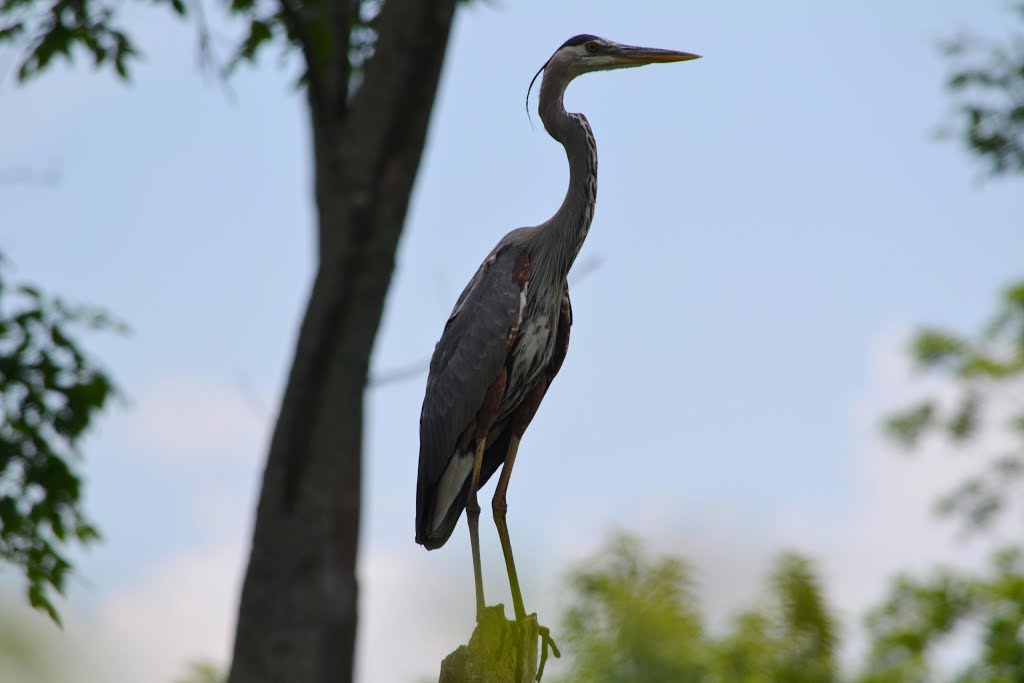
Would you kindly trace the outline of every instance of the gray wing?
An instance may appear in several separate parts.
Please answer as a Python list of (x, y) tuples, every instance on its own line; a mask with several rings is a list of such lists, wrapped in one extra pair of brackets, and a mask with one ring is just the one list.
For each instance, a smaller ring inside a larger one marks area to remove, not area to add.
[(420, 421), (420, 446), (417, 493), (417, 530), (432, 506), (434, 488), (453, 454), (459, 437), (478, 413), (487, 391), (497, 377), (506, 360), (508, 336), (517, 323), (520, 310), (520, 289), (513, 279), (517, 250), (499, 246), (476, 273), (459, 298), (432, 356)]

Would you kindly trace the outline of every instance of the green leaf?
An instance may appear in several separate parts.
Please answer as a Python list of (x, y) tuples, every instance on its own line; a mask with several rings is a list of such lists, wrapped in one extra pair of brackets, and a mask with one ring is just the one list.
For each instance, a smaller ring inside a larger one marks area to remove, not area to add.
[(16, 500), (9, 496), (0, 497), (0, 538), (13, 535), (18, 534), (23, 524), (23, 517), (18, 509)]
[(934, 330), (924, 330), (918, 334), (913, 343), (912, 353), (918, 363), (926, 367), (933, 366), (952, 360), (963, 354), (965, 346), (961, 340), (952, 335)]
[(75, 533), (77, 538), (84, 544), (88, 544), (96, 541), (101, 540), (101, 536), (97, 529), (91, 525), (83, 523), (77, 527)]
[(1004, 300), (1007, 305), (1024, 312), (1024, 281), (1009, 286), (1004, 294)]
[(250, 24), (250, 32), (243, 44), (241, 50), (243, 57), (249, 60), (253, 60), (260, 46), (272, 38), (272, 32), (271, 25), (266, 21), (258, 19), (253, 19)]
[(117, 75), (124, 80), (128, 80), (128, 74), (126, 57), (123, 52), (120, 51), (114, 54), (114, 64)]
[(935, 421), (935, 405), (930, 401), (924, 401), (912, 409), (892, 416), (886, 422), (886, 428), (890, 436), (903, 446), (908, 448), (915, 445), (924, 431), (931, 427)]
[(22, 35), (25, 31), (24, 22), (18, 21), (0, 28), (0, 42), (10, 41)]
[(62, 628), (62, 622), (58, 613), (54, 605), (47, 597), (41, 585), (37, 584), (31, 584), (28, 589), (28, 596), (29, 602), (32, 607), (46, 612), (54, 623), (58, 626)]
[(1024, 459), (1016, 456), (1005, 456), (998, 459), (993, 463), (992, 468), (997, 477), (1004, 480), (1009, 479), (1018, 478), (1024, 475)]
[(279, 15), (273, 15), (268, 17), (251, 19), (248, 34), (236, 50), (235, 53), (223, 68), (223, 75), (229, 75), (242, 61), (254, 62), (261, 48), (273, 38), (274, 32), (281, 20)]
[(979, 401), (976, 393), (970, 392), (963, 396), (957, 410), (947, 423), (947, 429), (953, 440), (961, 442), (971, 437), (975, 432), (978, 423)]
[(985, 377), (997, 379), (1005, 378), (1016, 370), (1014, 363), (1000, 360), (990, 356), (980, 355), (971, 355), (964, 363), (960, 370), (960, 374), (964, 377)]
[(59, 616), (50, 596), (61, 593), (72, 568), (64, 553), (70, 543), (88, 544), (100, 538), (80, 507), (82, 480), (75, 466), (80, 439), (115, 390), (109, 377), (88, 359), (75, 336), (75, 328), (88, 329), (96, 313), (88, 308), (71, 309), (29, 285), (7, 286), (0, 271), (0, 338), (4, 341), (0, 357), (0, 562), (10, 564), (24, 572), (29, 603), (59, 623)]

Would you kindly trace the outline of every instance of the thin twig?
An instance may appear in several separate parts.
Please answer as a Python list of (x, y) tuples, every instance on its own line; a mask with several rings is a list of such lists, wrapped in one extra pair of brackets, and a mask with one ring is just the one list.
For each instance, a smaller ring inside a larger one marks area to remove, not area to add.
[(40, 170), (28, 168), (13, 168), (0, 171), (0, 186), (23, 186), (52, 187), (58, 185), (61, 177), (59, 171), (55, 168)]

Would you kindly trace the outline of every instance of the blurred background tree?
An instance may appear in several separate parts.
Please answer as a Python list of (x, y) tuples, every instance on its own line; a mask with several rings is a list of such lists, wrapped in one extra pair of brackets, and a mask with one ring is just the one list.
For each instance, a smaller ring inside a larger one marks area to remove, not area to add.
[[(944, 42), (943, 49), (956, 66), (947, 83), (954, 96), (957, 135), (993, 176), (1024, 172), (1024, 33), (1018, 25), (1005, 39), (988, 39), (970, 35), (961, 35)], [(1011, 11), (1018, 22), (1024, 22), (1024, 2), (1011, 5)]]
[(645, 681), (703, 681), (709, 663), (703, 626), (688, 568), (679, 557), (649, 558), (636, 538), (620, 535), (611, 539), (604, 549), (572, 570), (568, 581), (570, 605), (564, 613), (561, 635), (572, 655), (572, 671), (564, 680), (584, 682)]
[[(943, 680), (957, 683), (1010, 682), (1024, 679), (1024, 556), (1019, 547), (996, 553), (987, 572), (978, 576), (962, 571), (938, 570), (923, 581), (904, 576), (895, 580), (884, 603), (869, 615), (868, 626), (872, 640), (864, 675), (859, 679), (859, 683), (896, 683)], [(959, 654), (959, 661), (950, 662), (950, 652)]]
[(990, 456), (987, 464), (938, 502), (939, 513), (958, 517), (966, 531), (984, 530), (1019, 495), (1024, 466), (1024, 407), (1017, 401), (1024, 386), (1024, 280), (1010, 286), (1003, 292), (999, 309), (979, 334), (969, 335), (932, 328), (922, 329), (913, 339), (910, 354), (919, 368), (941, 375), (951, 382), (956, 396), (952, 404), (937, 397), (924, 400), (892, 417), (887, 422), (888, 430), (899, 443), (911, 448), (929, 436), (944, 440), (960, 451), (972, 454), (988, 446), (977, 444), (983, 427), (994, 429), (1000, 442), (998, 453), (979, 453)]
[[(967, 531), (985, 529), (1010, 502), (1024, 472), (1024, 409), (1017, 400), (1024, 385), (1024, 279), (1006, 286), (997, 310), (979, 334), (968, 335), (930, 327), (917, 332), (911, 345), (911, 356), (920, 369), (940, 374), (953, 382), (957, 396), (951, 407), (936, 398), (927, 399), (891, 417), (886, 425), (896, 440), (911, 449), (929, 435), (945, 440), (964, 450), (974, 450), (980, 427), (997, 422), (1010, 438), (1010, 446), (990, 460), (985, 467), (939, 501), (939, 512), (959, 517)], [(991, 176), (1010, 178), (1024, 172), (1024, 31), (1017, 25), (1003, 41), (964, 35), (945, 41), (944, 50), (955, 66), (947, 82), (954, 98), (960, 139), (971, 154), (986, 165)], [(1015, 3), (1010, 11), (1019, 24), (1024, 25), (1024, 3)]]
[(574, 568), (567, 579), (569, 604), (564, 612), (561, 633), (570, 656), (569, 672), (558, 680), (575, 683), (694, 681), (753, 683), (788, 680), (797, 683), (828, 683), (838, 680), (836, 624), (810, 559), (791, 553), (781, 554), (769, 579), (764, 604), (734, 617), (727, 632), (718, 636), (705, 629), (696, 588), (684, 559), (674, 556), (650, 557), (637, 538), (621, 533), (611, 538), (603, 549)]
[[(887, 424), (891, 436), (910, 449), (929, 436), (945, 440), (963, 451), (976, 451), (980, 429), (990, 425), (1007, 437), (1007, 445), (980, 471), (939, 501), (938, 508), (942, 514), (959, 517), (966, 531), (985, 529), (1011, 501), (1024, 473), (1024, 408), (1018, 400), (1024, 385), (1024, 279), (1008, 285), (1001, 295), (998, 309), (979, 333), (971, 335), (929, 327), (918, 332), (912, 341), (911, 356), (920, 369), (941, 375), (952, 383), (957, 397), (950, 407), (937, 398), (927, 399), (891, 417)], [(1024, 172), (1024, 31), (1017, 25), (1004, 41), (963, 36), (947, 41), (944, 49), (956, 65), (948, 81), (961, 122), (961, 138), (970, 153), (989, 166), (990, 175), (1013, 179)], [(1011, 10), (1016, 20), (1024, 26), (1024, 3), (1016, 3)]]
[[(991, 530), (1002, 512), (1019, 500), (1024, 469), (1024, 409), (1018, 401), (1024, 382), (1024, 281), (1011, 286), (1003, 293), (1000, 310), (978, 335), (970, 335), (925, 328), (914, 337), (909, 355), (921, 369), (939, 373), (951, 382), (955, 396), (951, 404), (934, 396), (890, 418), (885, 425), (895, 439), (911, 448), (927, 437), (949, 442), (957, 452), (980, 458), (988, 457), (988, 462), (938, 501), (937, 512), (957, 519), (965, 532), (977, 535)], [(883, 604), (872, 611), (867, 621), (871, 646), (862, 683), (947, 680), (961, 682), (1018, 681), (1024, 678), (1024, 550), (1018, 544), (1004, 549), (994, 555), (986, 572), (978, 574), (962, 570), (938, 569), (922, 580), (907, 575), (895, 579)], [(993, 437), (1004, 444), (997, 453), (986, 452)], [(962, 655), (957, 663), (948, 663), (950, 648)]]
[(839, 680), (837, 657), (838, 639), (837, 624), (811, 560), (796, 553), (784, 553), (778, 557), (766, 587), (767, 598), (764, 606), (741, 613), (733, 619), (731, 630), (713, 643), (711, 648), (715, 655), (714, 675), (711, 680), (755, 683), (771, 681), (788, 681), (812, 683), (828, 683)]
[[(946, 442), (957, 451), (988, 460), (979, 470), (937, 501), (938, 513), (957, 519), (965, 532), (977, 534), (991, 530), (1002, 512), (1020, 499), (1024, 460), (1024, 409), (1019, 400), (1024, 383), (1024, 279), (1007, 286), (1001, 296), (998, 309), (979, 333), (971, 334), (926, 327), (913, 336), (909, 356), (921, 370), (941, 375), (953, 386), (953, 402), (931, 397), (887, 419), (889, 435), (911, 450), (927, 437)], [(947, 680), (967, 683), (1024, 681), (1024, 553), (1019, 545), (996, 552), (984, 573), (939, 568), (924, 580), (902, 575), (893, 581), (883, 604), (873, 610), (867, 621), (871, 644), (862, 683)], [(961, 123), (960, 137), (970, 153), (988, 166), (989, 175), (1009, 178), (1024, 172), (1024, 34), (1018, 25), (1003, 42), (963, 36), (947, 42), (945, 50), (956, 65), (948, 81)], [(1018, 3), (1011, 9), (1017, 21), (1024, 24), (1024, 4)], [(949, 649), (959, 653), (959, 662), (950, 663)], [(994, 436), (999, 452), (987, 452)]]

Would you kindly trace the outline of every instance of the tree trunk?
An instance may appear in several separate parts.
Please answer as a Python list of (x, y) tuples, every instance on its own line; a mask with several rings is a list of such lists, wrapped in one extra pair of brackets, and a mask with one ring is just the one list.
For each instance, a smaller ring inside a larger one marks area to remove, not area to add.
[[(352, 680), (357, 619), (356, 555), (359, 527), (363, 400), (369, 362), (394, 264), (394, 256), (420, 160), (453, 16), (455, 0), (389, 0), (381, 11), (374, 54), (365, 67), (360, 88), (349, 102), (346, 92), (331, 92), (324, 78), (310, 78), (309, 99), (313, 133), (320, 253), (319, 264), (270, 447), (257, 511), (250, 558), (242, 590), (229, 683), (338, 683)], [(348, 78), (336, 78), (334, 88), (348, 88)], [(348, 36), (334, 36), (334, 45), (347, 45)]]

